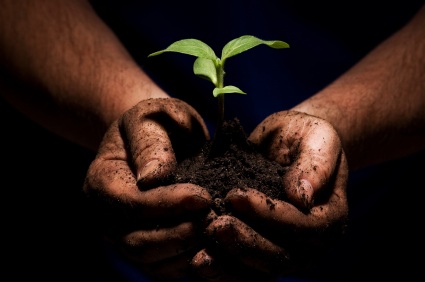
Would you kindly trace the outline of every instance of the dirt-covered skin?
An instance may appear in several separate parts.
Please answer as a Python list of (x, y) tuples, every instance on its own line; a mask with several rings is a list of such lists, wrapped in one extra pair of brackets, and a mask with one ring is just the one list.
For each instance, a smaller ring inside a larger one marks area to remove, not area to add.
[[(205, 232), (213, 239), (191, 262), (199, 273), (209, 273), (214, 267), (224, 269), (225, 274), (232, 273), (229, 264), (235, 270), (248, 259), (254, 261), (262, 276), (256, 271), (240, 271), (237, 277), (226, 277), (233, 281), (258, 281), (258, 277), (264, 280), (273, 279), (273, 275), (279, 273), (288, 273), (308, 268), (309, 264), (322, 255), (336, 242), (342, 237), (345, 232), (348, 209), (345, 187), (348, 174), (347, 164), (337, 135), (330, 124), (318, 118), (297, 112), (286, 111), (270, 115), (255, 129), (248, 140), (238, 119), (226, 121), (221, 131), (217, 132), (215, 139), (207, 142), (199, 154), (180, 163), (173, 175), (173, 181), (180, 183), (191, 183), (206, 188), (213, 197), (216, 216)], [(288, 124), (288, 119), (294, 122)]]
[(341, 210), (335, 209), (338, 217), (347, 212), (348, 208), (346, 196), (346, 183), (348, 176), (348, 166), (346, 156), (343, 150), (340, 138), (334, 127), (328, 122), (320, 118), (310, 115), (295, 111), (282, 111), (270, 115), (256, 127), (249, 137), (250, 142), (258, 144), (258, 148), (266, 158), (276, 161), (287, 169), (283, 181), (283, 186), (290, 203), (307, 212), (315, 206), (324, 204), (329, 207), (336, 204), (331, 202), (332, 194), (337, 194)]
[(171, 98), (143, 100), (113, 123), (106, 133), (95, 158), (90, 165), (83, 187), (93, 224), (97, 226), (103, 237), (132, 264), (146, 275), (155, 279), (170, 280), (187, 276), (191, 270), (190, 259), (203, 245), (204, 222), (210, 212), (211, 200), (209, 193), (201, 187), (188, 183), (161, 185), (166, 177), (174, 168), (179, 158), (184, 158), (194, 146), (192, 140), (201, 140), (198, 148), (205, 142), (207, 133), (205, 125), (199, 115), (192, 107), (180, 100)]
[[(212, 141), (207, 141), (205, 126), (197, 111), (182, 101), (170, 98), (143, 100), (113, 124), (105, 135), (95, 159), (90, 165), (84, 187), (95, 216), (93, 220), (116, 248), (139, 269), (153, 278), (166, 279), (209, 275), (220, 276), (219, 281), (250, 281), (254, 277), (261, 281), (278, 274), (289, 273), (312, 262), (343, 234), (348, 209), (345, 188), (348, 175), (348, 167), (338, 136), (330, 124), (322, 119), (299, 112), (287, 111), (272, 114), (257, 126), (247, 139), (239, 123), (228, 122)], [(201, 173), (207, 173), (209, 183), (201, 183)], [(189, 167), (192, 161), (202, 161), (193, 168)], [(226, 129), (236, 129), (236, 135)], [(191, 172), (183, 179), (183, 172)], [(199, 150), (201, 155), (193, 157)], [(270, 176), (262, 180), (271, 171)]]

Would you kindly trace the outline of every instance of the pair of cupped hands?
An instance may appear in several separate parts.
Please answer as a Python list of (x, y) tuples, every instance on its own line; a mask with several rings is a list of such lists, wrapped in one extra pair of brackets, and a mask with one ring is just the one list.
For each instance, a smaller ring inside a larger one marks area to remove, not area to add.
[(348, 168), (341, 142), (334, 128), (324, 120), (304, 113), (293, 111), (283, 111), (272, 114), (259, 124), (249, 136), (249, 140), (260, 147), (264, 155), (285, 167), (286, 171), (282, 179), (289, 201), (271, 199), (256, 189), (232, 189), (224, 199), (231, 213), (218, 216), (213, 210), (212, 196), (202, 187), (189, 183), (167, 183), (163, 181), (177, 165), (178, 160), (199, 149), (210, 136), (199, 113), (184, 101), (174, 98), (158, 98), (141, 101), (110, 126), (105, 135), (95, 158), (89, 167), (83, 187), (96, 223), (103, 233), (107, 242), (132, 264), (155, 281), (170, 280), (188, 277), (196, 281), (269, 281), (280, 275), (289, 274), (310, 267), (344, 232), (348, 211), (346, 192)]

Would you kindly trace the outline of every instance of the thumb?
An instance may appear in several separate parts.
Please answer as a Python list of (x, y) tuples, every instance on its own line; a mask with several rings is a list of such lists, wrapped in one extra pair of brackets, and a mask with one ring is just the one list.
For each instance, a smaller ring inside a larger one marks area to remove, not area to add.
[[(177, 166), (177, 158), (174, 150), (182, 151), (181, 146), (189, 144), (196, 145), (193, 140), (205, 140), (208, 136), (208, 131), (202, 119), (195, 109), (184, 102), (174, 98), (156, 99), (143, 100), (124, 114), (120, 122), (120, 129), (127, 143), (127, 159), (133, 167), (137, 182), (140, 188), (145, 189), (162, 184)], [(199, 139), (194, 137), (204, 137)]]
[(303, 139), (297, 149), (295, 160), (290, 165), (284, 176), (284, 185), (287, 195), (297, 206), (308, 209), (313, 206), (315, 197), (319, 193), (328, 185), (335, 171), (342, 153), (341, 144), (338, 136), (331, 126), (320, 126), (320, 122), (317, 122), (317, 129), (312, 129)]
[(129, 146), (133, 161), (136, 178), (139, 187), (149, 188), (157, 184), (162, 180), (163, 180), (175, 169), (177, 162), (171, 142), (167, 133), (161, 125), (151, 120), (145, 120), (140, 123), (140, 127), (129, 139)]

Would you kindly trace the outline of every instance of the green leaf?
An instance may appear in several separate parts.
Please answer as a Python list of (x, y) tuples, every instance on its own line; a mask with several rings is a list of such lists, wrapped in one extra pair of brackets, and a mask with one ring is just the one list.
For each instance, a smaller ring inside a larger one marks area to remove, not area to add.
[(279, 49), (285, 48), (289, 48), (289, 44), (283, 41), (275, 40), (270, 40), (266, 41), (250, 35), (245, 35), (238, 38), (232, 40), (225, 45), (222, 50), (221, 59), (223, 64), (226, 59), (246, 51), (261, 44), (264, 44), (272, 48)]
[(211, 47), (199, 40), (195, 39), (184, 39), (175, 42), (170, 45), (165, 49), (150, 54), (148, 57), (155, 56), (161, 54), (165, 52), (176, 52), (191, 55), (208, 59), (215, 61), (217, 57)]
[(201, 58), (203, 57), (198, 57), (195, 61), (193, 67), (194, 74), (200, 77), (210, 81), (216, 86), (217, 86), (217, 71), (214, 63), (211, 59)]
[(222, 88), (218, 88), (216, 87), (213, 91), (213, 96), (216, 97), (222, 94), (228, 94), (232, 93), (239, 94), (247, 94), (240, 89), (238, 87), (229, 85)]

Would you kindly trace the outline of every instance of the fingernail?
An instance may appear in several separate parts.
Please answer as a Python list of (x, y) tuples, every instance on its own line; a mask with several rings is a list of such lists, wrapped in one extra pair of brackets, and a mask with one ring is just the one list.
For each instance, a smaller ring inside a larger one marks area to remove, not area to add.
[(301, 179), (300, 182), (298, 190), (298, 193), (304, 205), (308, 208), (309, 208), (312, 206), (313, 202), (313, 188), (311, 184), (308, 180), (304, 179)]
[(142, 169), (138, 174), (137, 177), (137, 182), (145, 178), (150, 174), (157, 169), (159, 165), (159, 160), (157, 159), (156, 159), (149, 161)]

